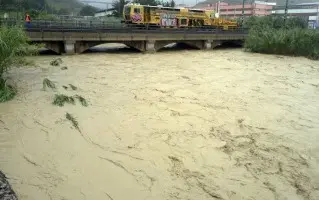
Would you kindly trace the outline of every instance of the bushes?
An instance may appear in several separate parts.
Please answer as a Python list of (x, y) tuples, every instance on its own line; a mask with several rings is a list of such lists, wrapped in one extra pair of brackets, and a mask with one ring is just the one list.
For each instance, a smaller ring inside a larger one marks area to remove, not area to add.
[(12, 99), (13, 99), (16, 94), (16, 89), (12, 86), (7, 84), (6, 80), (5, 80), (2, 78), (0, 78), (0, 103), (11, 100)]
[(272, 29), (274, 28), (266, 30), (258, 29), (250, 29), (249, 35), (246, 39), (245, 44), (245, 48), (253, 52), (265, 53), (270, 54), (274, 53), (275, 54), (292, 55), (303, 56), (308, 57), (312, 59), (319, 59), (319, 32), (314, 30), (302, 29), (298, 28), (290, 29)]
[(8, 71), (13, 65), (20, 65), (25, 63), (24, 56), (32, 54), (37, 52), (37, 47), (28, 44), (28, 39), (24, 32), (21, 28), (17, 27), (13, 27), (9, 28), (2, 26), (0, 29), (0, 102), (6, 101), (12, 99), (16, 93), (15, 89), (13, 87), (6, 84), (6, 80), (3, 77), (4, 73)]
[(257, 17), (255, 16), (249, 17), (244, 20), (243, 26), (246, 28), (260, 28), (265, 29), (272, 28), (277, 29), (288, 28), (286, 29), (295, 28), (300, 28), (304, 29), (308, 26), (306, 20), (302, 18), (296, 17), (287, 18), (285, 23), (284, 18), (285, 17), (279, 16), (271, 15), (269, 16)]
[(319, 32), (315, 30), (307, 29), (307, 24), (303, 19), (297, 18), (288, 18), (285, 24), (282, 17), (276, 17), (268, 16), (258, 18), (254, 17), (246, 21), (244, 26), (249, 27), (250, 29), (249, 34), (245, 41), (245, 48), (250, 51), (254, 52), (272, 54), (294, 55), (299, 56), (304, 56), (313, 59), (319, 59)]

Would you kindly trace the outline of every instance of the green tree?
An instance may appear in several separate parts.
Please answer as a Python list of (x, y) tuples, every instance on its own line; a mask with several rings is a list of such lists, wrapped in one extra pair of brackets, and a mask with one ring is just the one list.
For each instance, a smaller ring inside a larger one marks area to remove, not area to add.
[(58, 10), (57, 13), (57, 14), (62, 15), (68, 15), (70, 12), (70, 10), (66, 8), (62, 8)]
[(25, 8), (23, 9), (27, 10), (31, 9), (41, 11), (39, 10), (44, 10), (47, 5), (45, 0), (23, 0), (18, 2), (21, 2), (22, 8)]
[(286, 55), (305, 56), (314, 59), (319, 59), (319, 32), (315, 30), (307, 29), (307, 23), (304, 19), (296, 17), (288, 18), (285, 22), (284, 17), (278, 16), (267, 16), (263, 17), (253, 17), (249, 18), (244, 21), (244, 27), (249, 28), (249, 33), (245, 41), (245, 49), (254, 52), (272, 54), (281, 54)]
[(162, 5), (165, 7), (175, 7), (175, 5), (176, 5), (174, 0), (170, 0), (172, 1), (162, 2), (159, 4)]
[(24, 59), (25, 56), (35, 53), (38, 49), (28, 44), (28, 38), (25, 33), (21, 28), (17, 27), (13, 27), (9, 28), (1, 25), (0, 30), (0, 102), (8, 101), (14, 97), (16, 93), (16, 89), (8, 84), (3, 75), (13, 66), (17, 66), (26, 63)]
[(175, 7), (176, 5), (176, 4), (174, 0), (171, 0), (170, 5), (170, 7)]
[(88, 6), (85, 6), (81, 9), (79, 14), (82, 16), (94, 16), (94, 15), (98, 10), (98, 9), (92, 6), (86, 5)]
[(113, 9), (114, 7), (113, 16), (117, 17), (121, 17), (123, 12), (124, 5), (128, 3), (130, 1), (122, 0), (116, 0), (118, 1), (114, 1), (112, 5)]

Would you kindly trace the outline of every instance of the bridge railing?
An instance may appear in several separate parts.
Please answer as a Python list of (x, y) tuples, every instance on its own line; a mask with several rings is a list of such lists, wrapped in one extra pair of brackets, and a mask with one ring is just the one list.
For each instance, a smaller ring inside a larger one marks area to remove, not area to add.
[(228, 31), (221, 28), (214, 28), (202, 26), (198, 26), (183, 28), (160, 28), (148, 25), (139, 25), (135, 24), (125, 25), (118, 22), (112, 22), (96, 20), (62, 20), (58, 21), (46, 20), (35, 20), (28, 24), (21, 20), (17, 20), (5, 19), (7, 20), (0, 19), (0, 26), (19, 26), (23, 27), (27, 31), (57, 31), (66, 32), (70, 31), (83, 32), (119, 32), (137, 32), (144, 31), (150, 32), (154, 31), (159, 32), (187, 32), (206, 32), (219, 33), (223, 32), (238, 33), (247, 33), (249, 30), (242, 28), (233, 28), (229, 27)]

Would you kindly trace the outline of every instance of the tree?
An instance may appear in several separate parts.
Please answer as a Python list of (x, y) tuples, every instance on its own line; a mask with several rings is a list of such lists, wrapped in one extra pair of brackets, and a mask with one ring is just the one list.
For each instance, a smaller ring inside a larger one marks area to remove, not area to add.
[(44, 10), (47, 5), (45, 0), (22, 0), (21, 2), (22, 8), (26, 9), (27, 10), (31, 9), (38, 10)]
[(98, 10), (98, 9), (92, 6), (86, 5), (88, 6), (84, 6), (81, 10), (79, 14), (82, 16), (94, 16), (94, 15)]
[(66, 8), (62, 8), (58, 10), (57, 13), (57, 14), (62, 15), (68, 15), (70, 12), (70, 10)]
[(16, 93), (16, 89), (8, 84), (4, 76), (3, 75), (13, 66), (17, 66), (26, 64), (25, 56), (34, 54), (39, 50), (34, 46), (29, 44), (29, 39), (24, 30), (18, 27), (14, 27), (10, 28), (2, 25), (0, 28), (0, 102), (8, 101), (14, 97)]
[(129, 1), (123, 0), (116, 0), (118, 1), (114, 1), (112, 4), (112, 5), (115, 10), (113, 12), (113, 16), (117, 17), (121, 17), (123, 12), (124, 5), (128, 3), (129, 3)]
[(170, 7), (175, 7), (176, 5), (176, 4), (174, 0), (171, 0), (170, 5)]

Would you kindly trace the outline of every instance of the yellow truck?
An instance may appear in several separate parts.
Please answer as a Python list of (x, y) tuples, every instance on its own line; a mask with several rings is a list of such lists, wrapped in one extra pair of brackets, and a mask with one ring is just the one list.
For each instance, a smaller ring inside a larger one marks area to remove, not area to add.
[(235, 29), (239, 27), (237, 23), (232, 21), (220, 18), (215, 17), (215, 12), (212, 10), (205, 10), (185, 8), (177, 8), (157, 6), (152, 6), (136, 4), (128, 4), (124, 6), (123, 13), (123, 18), (122, 23), (128, 25), (134, 25), (142, 27), (170, 28), (190, 28), (194, 27), (201, 28), (221, 28), (225, 30), (231, 29)]

